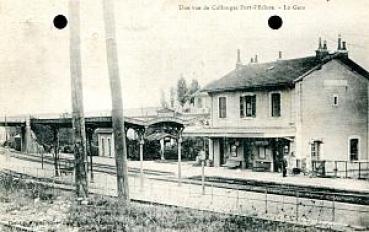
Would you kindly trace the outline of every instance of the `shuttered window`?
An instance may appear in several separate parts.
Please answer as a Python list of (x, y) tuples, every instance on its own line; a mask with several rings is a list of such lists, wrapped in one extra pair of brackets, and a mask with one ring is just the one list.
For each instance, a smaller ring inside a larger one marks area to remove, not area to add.
[(281, 97), (280, 93), (273, 93), (271, 96), (272, 117), (280, 117), (281, 115)]
[(358, 160), (359, 152), (359, 139), (350, 139), (350, 145), (349, 143), (350, 149), (350, 161), (356, 161)]
[(245, 117), (245, 105), (246, 103), (244, 97), (240, 97), (240, 116), (241, 118)]
[(227, 114), (226, 116), (226, 97), (219, 97), (219, 118), (226, 118)]
[(313, 141), (311, 144), (311, 156), (312, 160), (320, 160), (320, 143), (322, 142), (318, 141)]
[(248, 117), (256, 117), (256, 96), (254, 95), (252, 96), (244, 96), (240, 97), (240, 116), (241, 118)]

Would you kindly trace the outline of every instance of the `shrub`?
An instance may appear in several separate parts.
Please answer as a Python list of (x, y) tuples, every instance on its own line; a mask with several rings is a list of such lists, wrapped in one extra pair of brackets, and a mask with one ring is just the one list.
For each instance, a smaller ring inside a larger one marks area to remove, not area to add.
[(67, 225), (80, 227), (85, 231), (180, 231), (316, 231), (313, 227), (308, 227), (298, 226), (282, 222), (269, 221), (258, 218), (228, 215), (219, 213), (195, 210), (185, 208), (156, 205), (150, 205), (132, 202), (128, 205), (120, 202), (115, 198), (107, 197), (96, 197), (91, 199), (88, 205), (72, 204), (67, 220)]
[(5, 190), (5, 194), (15, 195), (17, 197), (22, 197), (32, 199), (40, 198), (38, 199), (42, 200), (52, 200), (56, 197), (52, 188), (39, 183), (35, 182), (31, 180), (26, 180), (19, 178), (17, 178), (10, 174), (0, 173), (0, 189)]

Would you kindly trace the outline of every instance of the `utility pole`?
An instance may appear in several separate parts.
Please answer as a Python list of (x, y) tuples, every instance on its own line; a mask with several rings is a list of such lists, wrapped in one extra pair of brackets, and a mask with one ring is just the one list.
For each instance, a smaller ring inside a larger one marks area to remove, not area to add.
[(112, 123), (114, 139), (115, 143), (114, 144), (117, 174), (117, 180), (118, 198), (126, 200), (129, 200), (128, 173), (126, 138), (124, 125), (122, 93), (121, 86), (121, 82), (119, 74), (119, 67), (117, 51), (117, 45), (115, 35), (115, 26), (114, 9), (113, 0), (103, 0), (103, 12), (105, 28), (106, 38), (107, 60), (110, 83), (112, 104)]
[(75, 167), (75, 175), (76, 193), (78, 197), (85, 198), (88, 196), (87, 176), (86, 142), (85, 121), (84, 119), (82, 81), (81, 61), (80, 38), (80, 0), (70, 0), (69, 3), (70, 31), (70, 71), (71, 75), (72, 107), (72, 120), (74, 135), (74, 145)]
[(60, 176), (59, 159), (59, 148), (60, 150), (59, 143), (59, 128), (55, 127), (53, 127), (53, 134), (54, 138), (53, 145), (54, 155), (53, 153), (54, 159), (54, 167), (55, 175), (56, 177)]
[(94, 131), (94, 129), (92, 128), (88, 128), (87, 131), (87, 138), (88, 144), (89, 150), (88, 148), (90, 159), (90, 182), (93, 183), (94, 181), (93, 164), (93, 156), (92, 143), (92, 139), (94, 138), (92, 138)]
[(7, 144), (8, 140), (7, 127), (7, 117), (5, 114), (5, 141)]

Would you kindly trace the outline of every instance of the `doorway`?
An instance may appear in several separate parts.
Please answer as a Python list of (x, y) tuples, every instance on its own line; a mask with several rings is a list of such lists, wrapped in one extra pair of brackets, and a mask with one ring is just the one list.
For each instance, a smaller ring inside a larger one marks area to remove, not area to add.
[(225, 155), (225, 140), (226, 139), (222, 138), (219, 140), (219, 144), (220, 158), (220, 165), (223, 165), (224, 163), (225, 157), (224, 159)]
[(246, 165), (245, 169), (252, 169), (253, 167), (253, 162), (252, 147), (252, 143), (250, 139), (243, 139), (244, 154), (244, 158)]
[(112, 153), (111, 140), (110, 138), (107, 138), (108, 148), (108, 153), (109, 157), (112, 157)]
[(288, 153), (289, 147), (289, 141), (288, 141), (284, 139), (280, 139), (276, 138), (278, 139), (273, 139), (271, 145), (272, 143), (272, 147), (273, 153), (272, 151), (273, 157), (273, 172), (280, 172), (282, 171), (282, 167), (283, 157), (286, 152)]
[(106, 156), (105, 151), (105, 139), (103, 138), (101, 138), (101, 147), (102, 145), (101, 149), (102, 153), (101, 154), (102, 156)]

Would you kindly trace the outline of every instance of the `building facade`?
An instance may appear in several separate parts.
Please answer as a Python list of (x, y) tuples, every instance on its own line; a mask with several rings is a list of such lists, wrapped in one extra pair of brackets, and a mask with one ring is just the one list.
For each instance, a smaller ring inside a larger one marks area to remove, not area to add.
[(193, 94), (193, 102), (190, 107), (189, 112), (192, 113), (203, 114), (207, 114), (209, 113), (210, 105), (210, 97), (206, 92), (200, 91), (198, 91)]
[(95, 131), (96, 135), (97, 133), (98, 149), (98, 154), (99, 156), (108, 157), (115, 157), (114, 142), (114, 136), (112, 132), (113, 132), (111, 128), (100, 128)]
[[(193, 131), (193, 134), (209, 137), (209, 157), (213, 162), (215, 166), (230, 166), (256, 170), (277, 172), (281, 170), (283, 158), (287, 159), (289, 168), (296, 167), (303, 170), (311, 170), (317, 161), (342, 161), (353, 163), (368, 160), (368, 107), (368, 85), (369, 73), (349, 58), (346, 43), (339, 38), (337, 50), (333, 52), (328, 51), (326, 42), (319, 41), (319, 46), (315, 55), (296, 59), (285, 60), (279, 59), (275, 62), (263, 63), (252, 62), (246, 65), (241, 64), (239, 50), (238, 52), (236, 68), (224, 77), (209, 84), (202, 89), (210, 95), (210, 125)], [(191, 130), (187, 130), (186, 134), (192, 134)]]

